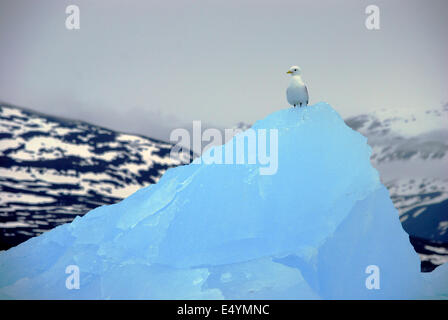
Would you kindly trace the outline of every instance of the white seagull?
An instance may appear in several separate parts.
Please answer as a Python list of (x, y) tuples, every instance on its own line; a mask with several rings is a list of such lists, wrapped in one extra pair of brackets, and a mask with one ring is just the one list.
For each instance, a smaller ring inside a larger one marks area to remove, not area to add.
[(301, 77), (301, 71), (300, 67), (296, 66), (292, 66), (287, 72), (287, 74), (291, 74), (292, 78), (289, 85), (287, 89), (287, 99), (288, 103), (296, 107), (297, 105), (301, 107), (302, 105), (304, 106), (308, 105), (309, 97), (307, 88), (303, 81)]

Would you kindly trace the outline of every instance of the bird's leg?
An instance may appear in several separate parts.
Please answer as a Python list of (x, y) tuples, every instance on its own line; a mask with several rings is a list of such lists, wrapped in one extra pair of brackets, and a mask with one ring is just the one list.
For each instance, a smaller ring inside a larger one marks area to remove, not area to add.
[(300, 107), (302, 107), (302, 102), (300, 102)]

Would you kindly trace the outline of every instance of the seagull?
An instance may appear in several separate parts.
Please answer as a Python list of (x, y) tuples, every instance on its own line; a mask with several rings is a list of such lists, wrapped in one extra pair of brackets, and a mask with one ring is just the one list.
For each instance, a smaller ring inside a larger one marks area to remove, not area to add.
[(291, 74), (292, 77), (288, 88), (287, 89), (287, 99), (288, 103), (296, 107), (297, 105), (301, 107), (302, 105), (304, 106), (308, 105), (309, 98), (308, 95), (308, 90), (301, 77), (301, 71), (300, 67), (296, 66), (292, 66), (287, 72), (287, 74)]

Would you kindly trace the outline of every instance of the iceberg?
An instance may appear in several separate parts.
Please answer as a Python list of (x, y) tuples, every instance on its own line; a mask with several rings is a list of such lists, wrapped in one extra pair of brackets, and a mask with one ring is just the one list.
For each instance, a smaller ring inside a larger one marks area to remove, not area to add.
[[(276, 173), (268, 175), (260, 174), (261, 163), (212, 163), (197, 159), (191, 164), (169, 169), (157, 183), (141, 189), (117, 204), (99, 207), (67, 224), (58, 227), (0, 254), (0, 298), (5, 299), (423, 299), (448, 298), (448, 268), (445, 264), (430, 274), (420, 274), (420, 261), (399, 221), (398, 213), (370, 160), (371, 150), (364, 136), (349, 128), (335, 110), (324, 102), (308, 107), (280, 110), (255, 123), (251, 129), (257, 133), (275, 130), (278, 134), (278, 161)], [(203, 159), (218, 154), (223, 156), (244, 131), (224, 145), (211, 148), (202, 155)], [(79, 287), (67, 286), (69, 265), (79, 269)], [(246, 160), (256, 149), (245, 147), (243, 151)]]

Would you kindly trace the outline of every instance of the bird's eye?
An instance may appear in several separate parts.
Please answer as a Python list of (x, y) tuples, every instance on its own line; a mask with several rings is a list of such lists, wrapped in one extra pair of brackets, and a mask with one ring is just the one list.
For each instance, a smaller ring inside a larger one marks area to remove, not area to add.
[(297, 69), (294, 69), (294, 71), (297, 71)]

